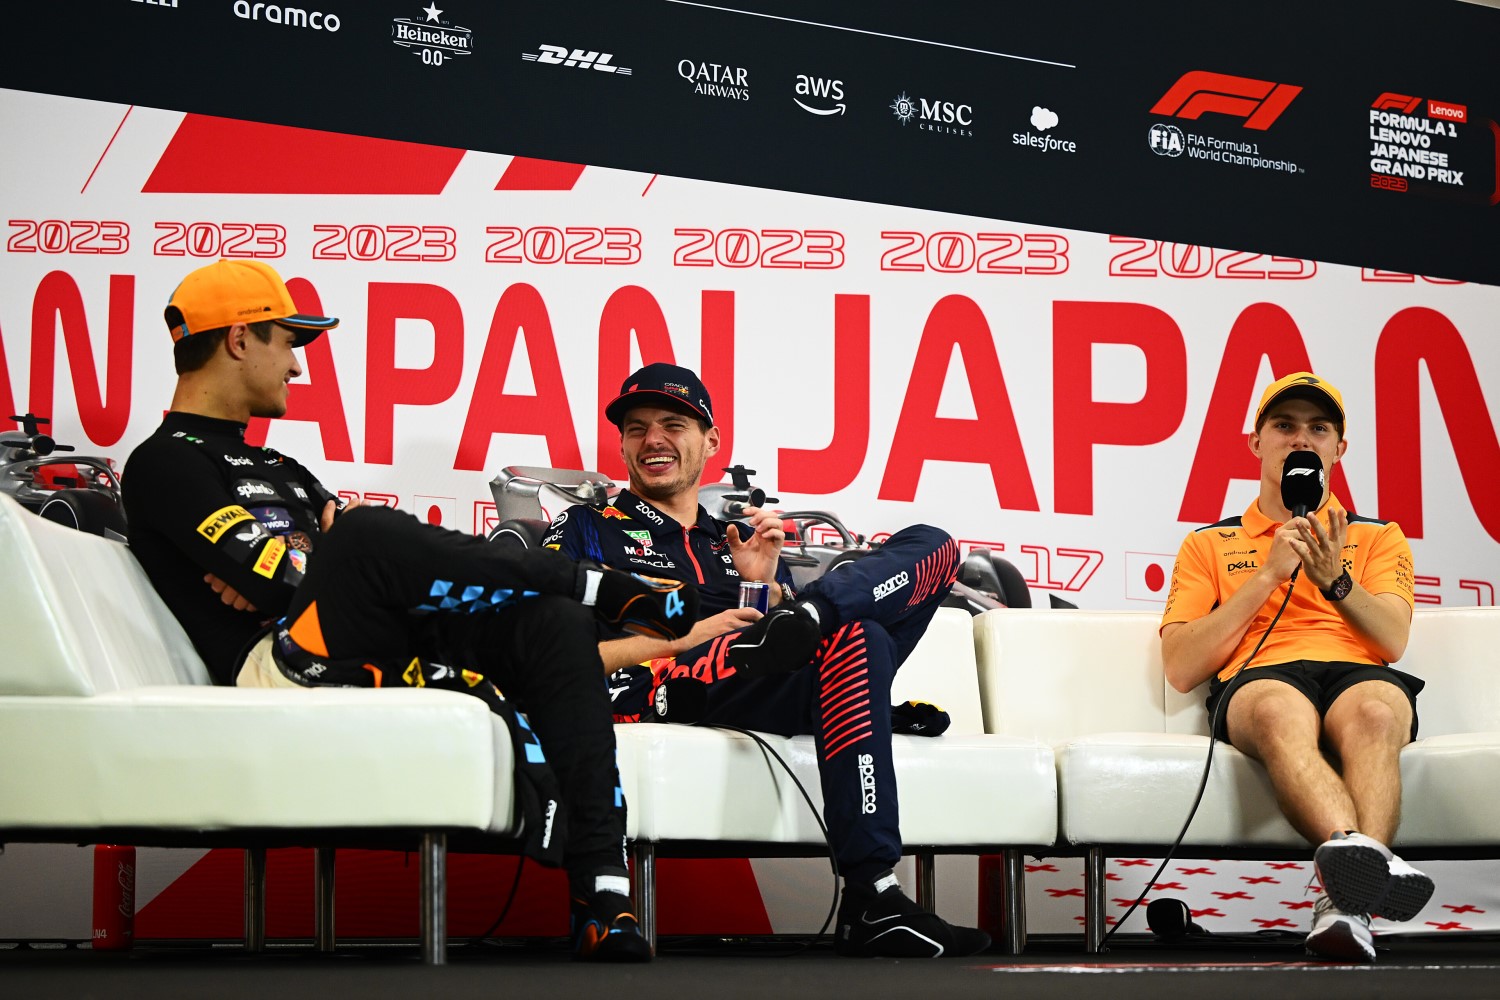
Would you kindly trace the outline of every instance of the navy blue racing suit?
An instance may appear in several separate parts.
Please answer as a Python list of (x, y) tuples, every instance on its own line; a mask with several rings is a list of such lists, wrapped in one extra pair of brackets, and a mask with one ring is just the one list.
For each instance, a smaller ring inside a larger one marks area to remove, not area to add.
[[(864, 879), (894, 865), (901, 856), (898, 799), (891, 752), (891, 686), (894, 674), (916, 645), (957, 577), (958, 546), (944, 531), (921, 524), (895, 533), (880, 549), (809, 584), (796, 596), (833, 611), (834, 623), (808, 666), (783, 674), (741, 677), (725, 661), (728, 645), (738, 633), (724, 634), (677, 656), (615, 671), (610, 684), (616, 722), (639, 722), (657, 685), (668, 679), (690, 676), (709, 684), (705, 721), (786, 736), (812, 734), (816, 741), (826, 821), (842, 874)], [(738, 605), (738, 577), (725, 535), (729, 522), (713, 519), (700, 506), (695, 524), (682, 525), (630, 491), (622, 491), (608, 507), (572, 506), (553, 521), (543, 543), (575, 559), (588, 558), (623, 569), (681, 580), (699, 588), (701, 620)], [(776, 576), (790, 594), (791, 575), (783, 561)], [(741, 522), (741, 538), (751, 531)]]

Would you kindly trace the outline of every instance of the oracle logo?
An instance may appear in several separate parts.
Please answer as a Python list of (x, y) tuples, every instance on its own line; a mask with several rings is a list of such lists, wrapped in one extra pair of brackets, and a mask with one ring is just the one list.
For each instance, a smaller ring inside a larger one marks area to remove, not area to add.
[(1193, 120), (1209, 112), (1244, 119), (1242, 127), (1258, 130), (1268, 130), (1301, 91), (1303, 87), (1194, 69), (1183, 74), (1150, 109), (1152, 113)]

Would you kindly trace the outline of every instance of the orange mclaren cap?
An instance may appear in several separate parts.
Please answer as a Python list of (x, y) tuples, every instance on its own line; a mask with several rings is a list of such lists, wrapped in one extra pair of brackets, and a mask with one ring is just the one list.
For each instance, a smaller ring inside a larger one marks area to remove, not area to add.
[(293, 330), (296, 335), (294, 346), (301, 347), (315, 339), (324, 331), (337, 327), (339, 319), (298, 313), (286, 285), (274, 269), (261, 261), (222, 259), (190, 273), (175, 290), (165, 311), (165, 320), (174, 341), (194, 334), (242, 323), (274, 321)]
[(1295, 372), (1282, 377), (1265, 388), (1255, 416), (1254, 424), (1258, 429), (1267, 410), (1279, 400), (1287, 398), (1304, 398), (1316, 404), (1332, 407), (1332, 414), (1341, 426), (1346, 421), (1341, 392), (1329, 382), (1309, 372)]

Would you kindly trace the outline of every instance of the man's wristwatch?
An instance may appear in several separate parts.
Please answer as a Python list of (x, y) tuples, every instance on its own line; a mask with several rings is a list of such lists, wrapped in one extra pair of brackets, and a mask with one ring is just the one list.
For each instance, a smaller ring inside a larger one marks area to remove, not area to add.
[(1321, 591), (1324, 597), (1332, 602), (1337, 602), (1346, 598), (1352, 589), (1353, 583), (1348, 571), (1344, 570), (1338, 577), (1333, 580), (1329, 586)]

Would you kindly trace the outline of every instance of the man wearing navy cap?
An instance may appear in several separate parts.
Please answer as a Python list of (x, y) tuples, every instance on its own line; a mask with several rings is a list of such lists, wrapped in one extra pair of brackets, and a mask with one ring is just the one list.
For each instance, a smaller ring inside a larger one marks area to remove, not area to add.
[[(527, 714), (557, 781), (523, 768), (532, 748), (517, 756), (519, 774), (538, 781), (538, 815), (525, 826), (541, 858), (561, 857), (572, 885), (576, 956), (588, 959), (644, 961), (652, 954), (628, 909), (629, 879), (623, 854), (625, 806), (619, 791), (612, 725), (588, 608), (613, 627), (670, 638), (686, 633), (696, 606), (677, 584), (579, 563), (549, 551), (507, 552), (475, 536), (431, 526), (392, 508), (351, 505), (340, 512), (337, 499), (304, 465), (272, 449), (252, 446), (243, 439), (249, 418), (285, 415), (289, 381), (302, 372), (295, 350), (338, 324), (337, 319), (300, 314), (277, 272), (259, 261), (223, 260), (192, 272), (177, 288), (165, 313), (179, 376), (171, 407), (159, 428), (131, 454), (122, 479), (131, 549), (198, 649), (216, 683), (255, 687), (438, 687), (479, 697), (495, 712), (512, 721), (507, 698)], [(547, 834), (559, 804), (567, 817), (561, 853)]]
[[(829, 834), (844, 882), (834, 945), (842, 955), (915, 957), (970, 956), (990, 944), (983, 931), (951, 925), (906, 898), (892, 870), (901, 855), (896, 782), (892, 762), (891, 681), (956, 579), (958, 545), (943, 532), (921, 524), (896, 533), (880, 549), (793, 593), (791, 574), (779, 556), (785, 539), (781, 518), (772, 511), (748, 506), (741, 522), (717, 521), (698, 504), (699, 481), (706, 463), (720, 448), (710, 395), (694, 372), (676, 365), (652, 363), (629, 376), (604, 413), (618, 427), (630, 484), (607, 507), (572, 506), (555, 519), (542, 543), (568, 555), (682, 581), (699, 597), (698, 623), (677, 641), (610, 634), (600, 644), (618, 722), (658, 717), (669, 682), (706, 684), (702, 720), (784, 735), (814, 735)], [(770, 613), (738, 607), (739, 584), (746, 581), (769, 585)]]

